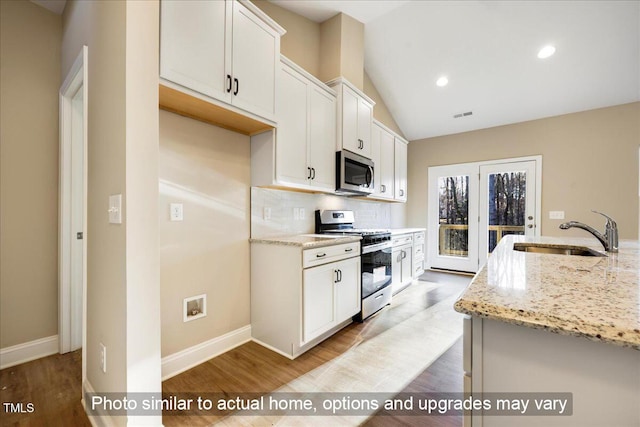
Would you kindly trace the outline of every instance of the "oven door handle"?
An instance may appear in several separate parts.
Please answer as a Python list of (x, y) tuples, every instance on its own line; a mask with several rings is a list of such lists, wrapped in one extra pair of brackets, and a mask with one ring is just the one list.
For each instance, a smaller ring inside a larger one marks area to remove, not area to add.
[(378, 251), (381, 250), (387, 249), (392, 247), (392, 243), (393, 242), (390, 241), (386, 242), (373, 245), (368, 246), (364, 246), (362, 249), (362, 254), (365, 254)]

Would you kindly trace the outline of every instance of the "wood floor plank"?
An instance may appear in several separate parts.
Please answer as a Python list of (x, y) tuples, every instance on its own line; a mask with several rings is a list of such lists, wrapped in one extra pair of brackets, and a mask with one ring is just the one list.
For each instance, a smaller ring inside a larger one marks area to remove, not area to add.
[[(453, 280), (451, 284), (426, 292), (420, 292), (410, 287), (397, 296), (393, 313), (388, 316), (378, 316), (364, 323), (353, 323), (294, 360), (290, 360), (253, 342), (249, 342), (163, 382), (163, 394), (195, 393), (199, 395), (209, 393), (272, 392), (372, 339), (450, 296), (460, 293), (469, 280)], [(0, 401), (5, 402), (32, 402), (36, 406), (33, 414), (1, 414), (0, 426), (91, 426), (81, 404), (81, 350), (63, 355), (54, 355), (0, 371)], [(404, 392), (449, 392), (462, 391), (462, 376), (461, 372), (462, 346), (460, 340), (405, 387)], [(457, 427), (462, 425), (462, 418), (454, 416), (440, 417), (393, 416), (378, 412), (366, 422), (365, 426), (432, 426)], [(163, 415), (164, 426), (208, 426), (224, 418), (206, 412), (190, 416)], [(438, 280), (445, 276), (430, 276)]]

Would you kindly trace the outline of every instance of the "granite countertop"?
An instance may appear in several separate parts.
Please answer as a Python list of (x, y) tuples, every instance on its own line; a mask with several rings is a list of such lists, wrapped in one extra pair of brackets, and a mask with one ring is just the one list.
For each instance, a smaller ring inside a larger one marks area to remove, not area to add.
[(471, 283), (454, 305), (456, 311), (467, 314), (567, 335), (577, 336), (640, 350), (640, 241), (620, 241), (619, 253), (601, 257), (547, 254), (524, 252), (513, 250), (513, 242), (528, 242), (544, 244), (562, 244), (586, 246), (603, 253), (602, 246), (593, 238), (566, 238), (506, 236), (499, 244), (489, 258), (488, 262), (476, 275)]
[(282, 236), (259, 238), (251, 238), (249, 243), (255, 243), (270, 244), (292, 246), (298, 246), (304, 249), (308, 249), (343, 244), (357, 242), (361, 240), (361, 236), (334, 236), (324, 235), (307, 234), (303, 235)]
[(390, 230), (392, 235), (396, 235), (426, 231), (426, 229), (424, 228), (400, 228), (398, 229), (392, 229)]

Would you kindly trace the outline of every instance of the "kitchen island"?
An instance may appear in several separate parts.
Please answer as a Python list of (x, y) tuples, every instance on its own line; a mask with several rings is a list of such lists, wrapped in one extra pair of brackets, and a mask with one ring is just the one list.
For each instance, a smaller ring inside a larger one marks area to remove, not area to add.
[(514, 250), (514, 243), (523, 242), (539, 245), (565, 245), (584, 246), (603, 252), (596, 239), (527, 238), (519, 236), (507, 236), (500, 242), (487, 262), (455, 304), (455, 310), (470, 316), (465, 322), (464, 358), (465, 390), (475, 393), (530, 393), (565, 392), (572, 393), (572, 415), (552, 416), (484, 416), (481, 410), (466, 417), (464, 425), (483, 426), (640, 426), (640, 292), (640, 246), (639, 242), (621, 241), (619, 253), (598, 257), (523, 252)]

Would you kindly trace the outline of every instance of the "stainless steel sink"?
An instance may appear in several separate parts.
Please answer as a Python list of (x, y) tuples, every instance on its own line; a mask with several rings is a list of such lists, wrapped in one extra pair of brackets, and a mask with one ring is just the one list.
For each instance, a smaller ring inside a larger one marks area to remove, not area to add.
[(589, 248), (581, 246), (559, 245), (552, 244), (530, 243), (514, 243), (514, 250), (537, 253), (548, 254), (573, 255), (603, 257), (607, 255)]

